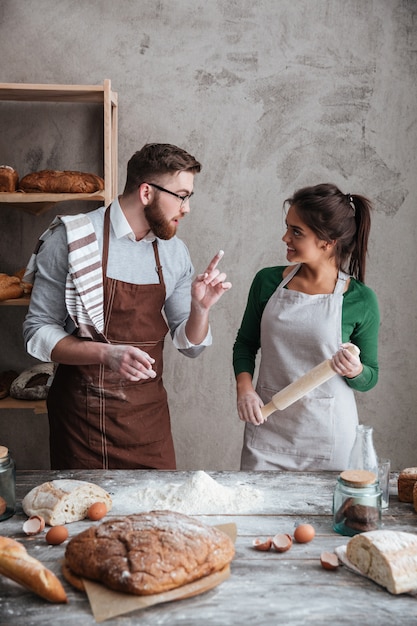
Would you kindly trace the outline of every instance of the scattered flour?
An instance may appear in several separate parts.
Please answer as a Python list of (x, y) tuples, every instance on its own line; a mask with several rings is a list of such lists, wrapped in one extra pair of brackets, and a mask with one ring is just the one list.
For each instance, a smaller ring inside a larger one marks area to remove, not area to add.
[(252, 511), (259, 507), (259, 503), (263, 498), (263, 494), (256, 488), (242, 485), (234, 487), (228, 487), (221, 485), (204, 471), (197, 471), (183, 483), (168, 483), (163, 485), (159, 482), (147, 482), (147, 486), (142, 488), (131, 487), (119, 490), (112, 496), (113, 506), (111, 511), (115, 514), (129, 514), (155, 510), (171, 510), (186, 514), (233, 514)]

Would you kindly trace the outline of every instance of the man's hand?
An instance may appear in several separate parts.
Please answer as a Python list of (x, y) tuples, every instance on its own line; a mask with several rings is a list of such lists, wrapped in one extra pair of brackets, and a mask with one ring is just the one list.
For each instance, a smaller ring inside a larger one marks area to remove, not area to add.
[(156, 377), (156, 372), (151, 368), (155, 361), (151, 356), (137, 347), (126, 345), (118, 345), (106, 344), (107, 350), (106, 354), (105, 365), (114, 371), (118, 373), (124, 378), (130, 381), (138, 381)]
[(226, 282), (226, 273), (218, 271), (217, 266), (224, 254), (221, 249), (212, 259), (204, 273), (198, 275), (192, 283), (191, 292), (193, 304), (203, 310), (208, 311), (221, 297), (225, 291), (229, 290), (232, 286), (230, 282)]

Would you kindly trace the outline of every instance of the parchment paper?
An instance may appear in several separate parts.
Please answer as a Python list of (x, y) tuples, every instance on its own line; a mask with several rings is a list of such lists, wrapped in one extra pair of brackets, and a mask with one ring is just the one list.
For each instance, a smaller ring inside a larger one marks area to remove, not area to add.
[[(225, 580), (230, 577), (230, 566), (228, 565), (223, 570), (173, 590), (157, 594), (145, 596), (136, 596), (109, 590), (101, 584), (89, 580), (83, 579), (85, 590), (88, 597), (93, 615), (97, 623), (102, 622), (114, 617), (162, 603), (188, 598), (205, 592), (215, 587)], [(230, 523), (221, 525), (216, 525), (216, 527), (226, 533), (235, 543), (237, 534), (236, 524)]]

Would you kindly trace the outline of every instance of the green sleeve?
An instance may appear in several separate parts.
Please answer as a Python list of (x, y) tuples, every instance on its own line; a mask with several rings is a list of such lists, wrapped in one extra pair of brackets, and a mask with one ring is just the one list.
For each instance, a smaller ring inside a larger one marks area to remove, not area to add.
[(268, 301), (282, 280), (282, 276), (285, 266), (265, 268), (257, 273), (250, 288), (246, 307), (233, 349), (233, 364), (235, 375), (244, 372), (249, 372), (253, 377), (255, 366), (256, 356), (260, 346), (260, 327), (262, 315), (265, 307)]
[(360, 358), (364, 368), (360, 375), (352, 379), (345, 378), (348, 385), (356, 391), (367, 391), (371, 389), (377, 384), (379, 371), (378, 362), (378, 338), (380, 323), (379, 307), (375, 293), (368, 287), (351, 277), (349, 288), (344, 295), (342, 315), (342, 342), (350, 342), (358, 346), (360, 350)]
[[(352, 379), (345, 379), (348, 385), (356, 391), (366, 391), (374, 387), (378, 380), (378, 337), (380, 321), (379, 309), (377, 299), (373, 291), (368, 287), (352, 278), (348, 289), (344, 295), (342, 314), (342, 342), (351, 342), (358, 346), (361, 352), (360, 357), (364, 368), (360, 375)], [(255, 368), (256, 356), (260, 348), (260, 328), (263, 311), (268, 301), (282, 280), (283, 266), (261, 269), (255, 277), (250, 288), (246, 307), (233, 349), (233, 364), (235, 376), (242, 372), (248, 372), (253, 376)]]

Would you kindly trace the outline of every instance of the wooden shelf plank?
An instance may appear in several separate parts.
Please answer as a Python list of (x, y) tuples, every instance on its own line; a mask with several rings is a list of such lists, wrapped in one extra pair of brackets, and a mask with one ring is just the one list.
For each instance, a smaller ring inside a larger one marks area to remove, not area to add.
[(46, 400), (19, 400), (9, 396), (5, 398), (0, 400), (0, 410), (8, 409), (17, 410), (15, 409), (24, 410), (33, 410), (35, 414), (43, 414), (47, 413), (46, 404)]

